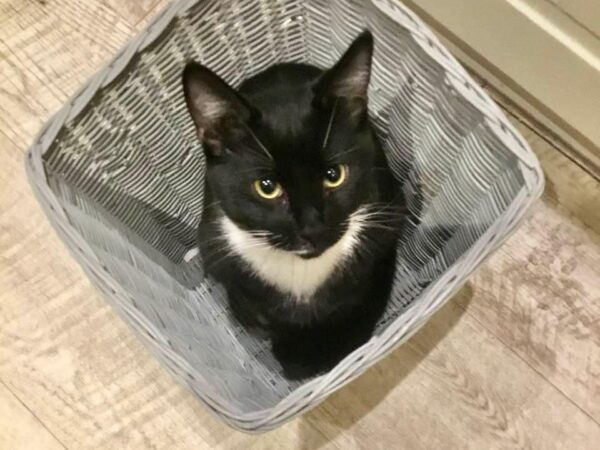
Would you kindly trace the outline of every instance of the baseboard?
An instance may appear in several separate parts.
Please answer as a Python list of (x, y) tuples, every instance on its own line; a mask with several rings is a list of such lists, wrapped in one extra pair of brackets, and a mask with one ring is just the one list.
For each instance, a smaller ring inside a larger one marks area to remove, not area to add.
[[(497, 101), (507, 107), (558, 149), (595, 177), (600, 180), (600, 41), (563, 14), (552, 10), (553, 6), (545, 0), (404, 0), (419, 16), (430, 25), (459, 60), (494, 92)], [(498, 32), (499, 22), (505, 23), (499, 28), (510, 27), (510, 32)], [(533, 9), (532, 4), (542, 9), (545, 14)], [(521, 38), (515, 40), (513, 36), (521, 34)]]

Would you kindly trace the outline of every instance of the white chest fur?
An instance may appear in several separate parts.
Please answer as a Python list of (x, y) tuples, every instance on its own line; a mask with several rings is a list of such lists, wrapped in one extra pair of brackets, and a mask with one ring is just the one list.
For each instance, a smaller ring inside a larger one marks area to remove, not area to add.
[(239, 255), (263, 281), (273, 286), (282, 292), (292, 294), (298, 301), (307, 301), (328, 278), (350, 258), (358, 243), (360, 233), (364, 225), (360, 214), (354, 213), (350, 219), (348, 229), (338, 241), (318, 257), (305, 259), (291, 252), (278, 249), (270, 245), (265, 239), (255, 236), (239, 227), (225, 216), (221, 219), (220, 226), (232, 251)]

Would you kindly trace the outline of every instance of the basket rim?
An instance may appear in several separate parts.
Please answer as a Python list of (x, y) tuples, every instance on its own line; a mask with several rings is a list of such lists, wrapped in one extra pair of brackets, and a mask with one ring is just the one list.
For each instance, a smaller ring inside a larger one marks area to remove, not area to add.
[[(427, 318), (443, 305), (466, 281), (471, 272), (512, 234), (524, 217), (526, 212), (543, 191), (544, 179), (540, 164), (526, 141), (508, 120), (502, 111), (439, 41), (417, 15), (397, 0), (362, 0), (377, 8), (408, 31), (424, 52), (445, 70), (452, 87), (481, 113), (494, 133), (519, 160), (519, 167), (525, 183), (508, 207), (465, 253), (438, 279), (431, 283), (402, 315), (392, 321), (383, 331), (343, 359), (334, 369), (301, 385), (270, 408), (244, 413), (237, 412), (229, 400), (193, 390), (212, 414), (239, 430), (247, 432), (263, 432), (279, 426), (315, 406), (328, 395), (353, 380), (415, 333)], [(192, 7), (207, 0), (176, 0), (162, 9), (148, 25), (122, 48), (110, 61), (88, 80), (42, 128), (26, 154), (26, 169), (30, 185), (51, 223), (78, 262), (92, 279), (87, 265), (98, 264), (98, 259), (69, 221), (56, 196), (48, 185), (44, 162), (45, 155), (66, 125), (74, 121), (97, 96), (129, 68), (134, 57), (142, 53), (162, 36), (175, 19)], [(120, 287), (110, 274), (103, 273), (103, 279), (118, 292)], [(410, 313), (410, 319), (399, 328), (394, 327), (401, 316), (405, 320)], [(128, 322), (134, 329), (139, 326)], [(81, 249), (79, 255), (73, 248)]]

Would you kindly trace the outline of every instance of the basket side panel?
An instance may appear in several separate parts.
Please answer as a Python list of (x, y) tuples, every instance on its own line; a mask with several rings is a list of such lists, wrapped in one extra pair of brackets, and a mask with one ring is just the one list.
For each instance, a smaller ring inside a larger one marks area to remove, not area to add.
[[(36, 150), (36, 166), (43, 162), (46, 172), (45, 198), (58, 202), (64, 215), (57, 224), (67, 244), (74, 250), (83, 242), (84, 267), (126, 320), (138, 330), (158, 357), (216, 413), (235, 426), (247, 430), (269, 429), (309, 408), (353, 378), (411, 334), (465, 281), (469, 273), (512, 231), (542, 187), (538, 164), (504, 117), (412, 13), (395, 2), (384, 0), (258, 0), (179, 1), (168, 9), (175, 17), (158, 39), (139, 52), (125, 49), (134, 58), (122, 73), (92, 96), (93, 86), (105, 86), (98, 77), (82, 92), (92, 97), (90, 103), (65, 123), (43, 159)], [(184, 64), (192, 58), (207, 65), (233, 84), (279, 61), (302, 61), (325, 67), (333, 63), (363, 27), (373, 30), (376, 46), (370, 94), (370, 111), (391, 167), (404, 189), (412, 215), (399, 245), (395, 284), (390, 305), (379, 325), (375, 337), (328, 374), (301, 385), (284, 379), (264, 337), (252, 334), (230, 321), (223, 290), (203, 278), (200, 260), (191, 253), (203, 208), (204, 156), (184, 103), (180, 77)], [(68, 106), (58, 117), (69, 118)], [(132, 45), (144, 43), (143, 34)], [(58, 132), (60, 127), (50, 127), (48, 133)], [(97, 77), (109, 76), (105, 69)]]

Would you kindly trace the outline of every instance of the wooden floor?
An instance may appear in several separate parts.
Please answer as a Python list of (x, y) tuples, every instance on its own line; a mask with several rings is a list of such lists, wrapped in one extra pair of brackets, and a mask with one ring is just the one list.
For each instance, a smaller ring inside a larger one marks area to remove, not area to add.
[(431, 319), (415, 337), (356, 381), (336, 393), (310, 413), (267, 435), (244, 436), (211, 418), (190, 393), (172, 381), (102, 300), (61, 244), (32, 197), (22, 169), (24, 152), (42, 123), (161, 6), (159, 0), (0, 0), (0, 449), (90, 449), (310, 448), (455, 449), (527, 448), (573, 450), (600, 449), (600, 185), (535, 134), (521, 126), (548, 174), (546, 193), (522, 228), (476, 273), (459, 294)]

